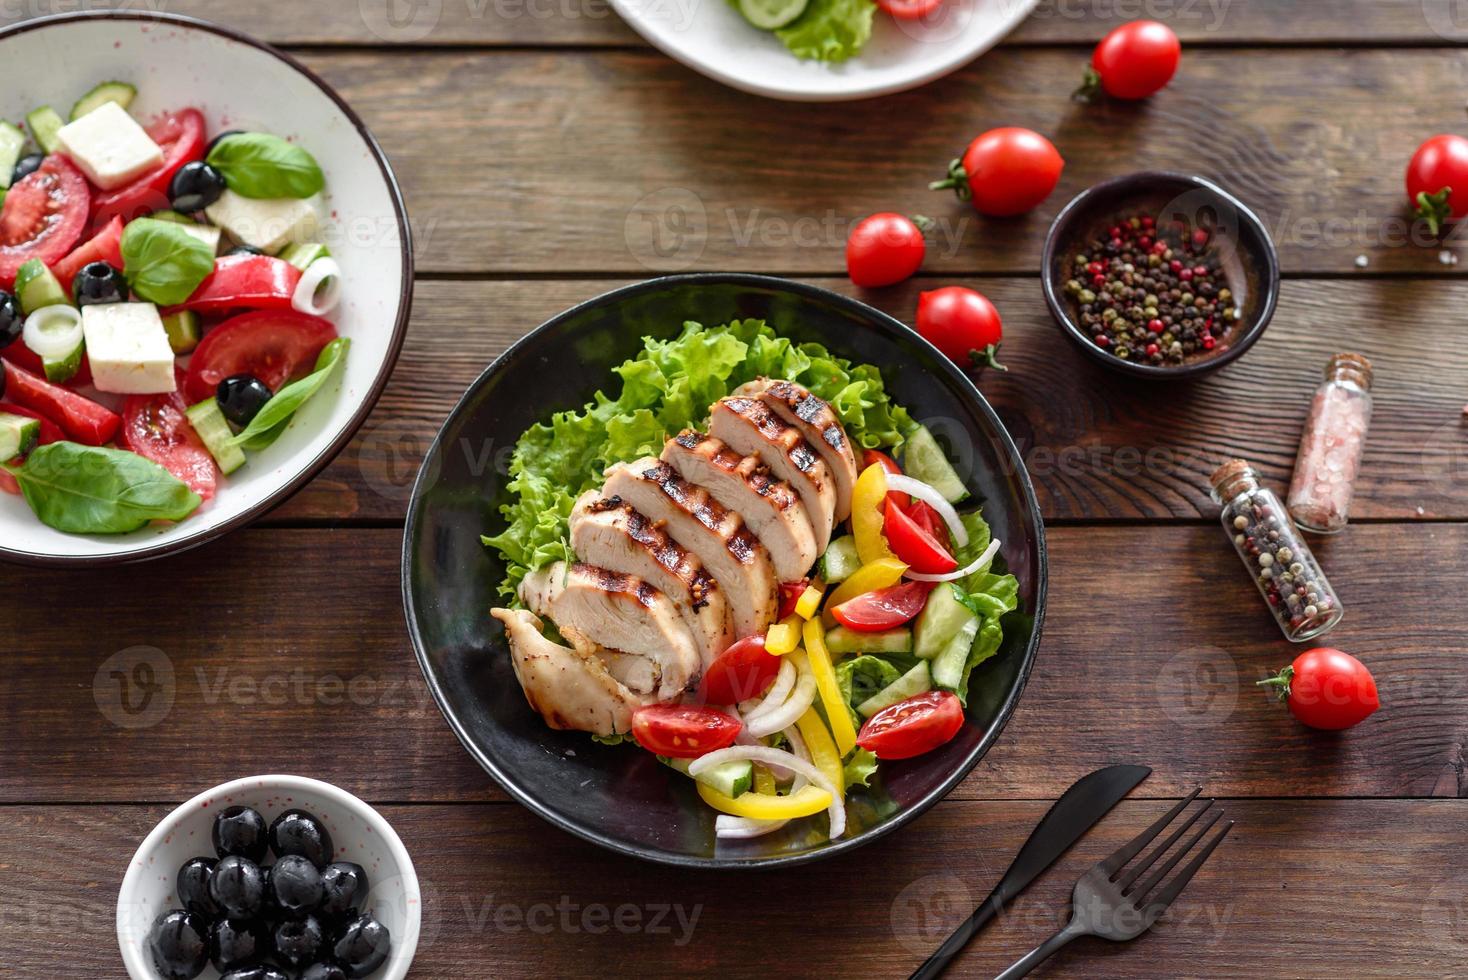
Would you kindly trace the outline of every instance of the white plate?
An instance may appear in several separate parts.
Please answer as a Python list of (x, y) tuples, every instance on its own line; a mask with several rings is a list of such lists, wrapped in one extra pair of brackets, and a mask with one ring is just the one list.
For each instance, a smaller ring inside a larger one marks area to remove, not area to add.
[(743, 91), (784, 100), (821, 102), (852, 100), (903, 91), (919, 86), (960, 68), (999, 42), (1033, 10), (1039, 0), (945, 0), (935, 17), (926, 21), (900, 21), (878, 10), (872, 37), (861, 53), (841, 64), (828, 64), (797, 59), (773, 33), (752, 28), (727, 0), (611, 0), (612, 6), (642, 36), (666, 54), (709, 77)]
[(324, 238), (345, 272), (344, 301), (331, 318), (353, 345), (341, 371), (301, 412), (283, 437), (267, 451), (252, 455), (247, 465), (221, 481), (216, 497), (178, 525), (152, 526), (124, 536), (67, 535), (41, 525), (21, 498), (0, 492), (0, 556), (35, 563), (86, 563), (137, 560), (201, 544), (257, 517), (305, 483), (345, 445), (370, 410), (390, 374), (406, 331), (412, 288), (411, 246), (405, 211), (390, 166), (363, 124), (329, 87), (286, 56), (233, 31), (186, 19), (153, 14), (83, 13), (39, 19), (0, 31), (0, 63), (6, 64), (8, 81), (0, 98), (0, 118), (19, 120), (34, 107), (52, 103), (61, 113), (100, 80), (131, 81), (139, 90), (132, 112), (146, 122), (158, 111), (195, 106), (205, 114), (211, 136), (225, 129), (260, 129), (295, 139), (312, 152), (326, 173)]

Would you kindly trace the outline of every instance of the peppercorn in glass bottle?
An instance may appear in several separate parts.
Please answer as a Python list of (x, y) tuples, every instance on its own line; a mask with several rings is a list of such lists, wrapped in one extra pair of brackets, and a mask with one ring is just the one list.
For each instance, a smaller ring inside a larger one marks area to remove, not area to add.
[(1291, 642), (1303, 642), (1323, 635), (1336, 626), (1344, 615), (1341, 604), (1301, 534), (1295, 529), (1284, 506), (1276, 494), (1261, 485), (1257, 473), (1247, 461), (1236, 459), (1223, 464), (1212, 476), (1212, 498), (1222, 506), (1221, 521), (1284, 634)]
[(1308, 531), (1333, 534), (1346, 527), (1355, 479), (1359, 470), (1372, 411), (1372, 368), (1369, 360), (1358, 353), (1340, 353), (1331, 358), (1325, 370), (1325, 381), (1316, 392), (1302, 436), (1288, 500), (1289, 511), (1296, 524)]

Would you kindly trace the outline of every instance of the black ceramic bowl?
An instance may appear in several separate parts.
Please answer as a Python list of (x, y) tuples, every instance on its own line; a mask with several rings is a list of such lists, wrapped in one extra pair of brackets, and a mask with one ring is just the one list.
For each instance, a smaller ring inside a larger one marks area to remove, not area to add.
[[(1045, 604), (1046, 564), (1043, 527), (1029, 478), (1013, 443), (995, 414), (967, 377), (909, 327), (864, 304), (811, 286), (753, 275), (685, 275), (653, 280), (593, 298), (536, 328), (494, 362), (463, 396), (430, 449), (410, 502), (404, 545), (403, 584), (407, 623), (427, 682), (454, 731), (474, 758), (519, 801), (555, 825), (615, 851), (659, 862), (686, 866), (747, 867), (800, 863), (854, 848), (901, 827), (941, 798), (971, 771), (998, 736), (1018, 700), (1037, 649)], [(1022, 611), (1006, 618), (1004, 650), (974, 672), (966, 726), (946, 747), (915, 760), (884, 764), (874, 789), (854, 791), (848, 801), (850, 831), (838, 842), (826, 842), (823, 816), (791, 822), (784, 830), (752, 841), (715, 841), (713, 812), (697, 797), (691, 782), (634, 745), (602, 746), (581, 733), (552, 731), (528, 705), (514, 677), (500, 625), (487, 615), (505, 570), (496, 553), (480, 545), (480, 534), (502, 527), (496, 505), (506, 499), (503, 465), (522, 431), (556, 411), (579, 408), (600, 388), (616, 388), (611, 368), (641, 350), (643, 336), (672, 337), (689, 318), (712, 326), (742, 317), (763, 317), (785, 335), (826, 345), (841, 356), (881, 366), (892, 396), (953, 446), (960, 471), (1002, 543), (1002, 563), (1019, 578)]]
[[(1167, 172), (1142, 172), (1100, 183), (1078, 195), (1059, 213), (1048, 234), (1042, 257), (1042, 282), (1045, 299), (1058, 324), (1087, 357), (1124, 374), (1154, 380), (1193, 378), (1220, 368), (1241, 356), (1264, 332), (1274, 313), (1279, 294), (1280, 270), (1275, 246), (1261, 219), (1239, 199), (1206, 178)], [(1142, 212), (1156, 215), (1159, 227), (1176, 221), (1191, 229), (1209, 228), (1228, 284), (1244, 314), (1217, 349), (1176, 366), (1162, 366), (1121, 359), (1100, 348), (1073, 318), (1074, 308), (1062, 288), (1073, 275), (1070, 265), (1076, 251), (1121, 217)]]

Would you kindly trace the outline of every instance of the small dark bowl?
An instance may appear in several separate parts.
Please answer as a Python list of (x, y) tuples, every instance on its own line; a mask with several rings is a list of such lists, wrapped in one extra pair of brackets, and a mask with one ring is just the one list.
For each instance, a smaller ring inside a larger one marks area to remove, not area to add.
[[(1280, 274), (1278, 255), (1268, 231), (1257, 215), (1236, 197), (1206, 178), (1151, 170), (1102, 182), (1079, 194), (1058, 214), (1047, 236), (1042, 258), (1042, 283), (1045, 299), (1056, 321), (1087, 357), (1120, 373), (1152, 380), (1191, 379), (1218, 369), (1241, 356), (1259, 339), (1271, 320), (1278, 301)], [(1225, 337), (1226, 346), (1176, 366), (1159, 366), (1121, 359), (1100, 348), (1074, 319), (1069, 299), (1063, 293), (1063, 284), (1073, 276), (1067, 266), (1074, 251), (1121, 215), (1142, 211), (1157, 214), (1159, 226), (1169, 220), (1213, 227), (1228, 286), (1243, 309), (1243, 317)]]
[[(533, 330), (494, 362), (456, 405), (426, 457), (408, 509), (403, 558), (403, 596), (412, 643), (434, 697), (466, 749), (513, 797), (554, 825), (616, 852), (675, 866), (732, 868), (798, 864), (850, 850), (903, 827), (955, 787), (996, 741), (1020, 696), (1037, 650), (1045, 608), (1046, 564), (1043, 522), (1021, 456), (996, 415), (968, 378), (912, 329), (867, 305), (813, 286), (755, 275), (679, 275), (629, 286), (586, 301)], [(1018, 578), (1021, 610), (1006, 617), (1002, 652), (974, 670), (965, 725), (951, 742), (918, 759), (885, 763), (870, 788), (857, 787), (848, 795), (848, 836), (828, 842), (822, 816), (794, 821), (781, 831), (754, 840), (715, 842), (714, 812), (699, 799), (690, 781), (633, 745), (603, 746), (583, 733), (552, 731), (529, 707), (512, 671), (502, 627), (488, 615), (505, 569), (497, 553), (480, 545), (480, 534), (503, 526), (496, 506), (506, 500), (508, 450), (528, 426), (564, 409), (579, 409), (598, 388), (614, 387), (613, 367), (642, 349), (643, 336), (673, 337), (688, 318), (712, 325), (747, 317), (765, 318), (787, 337), (822, 343), (841, 356), (882, 366), (888, 391), (953, 447), (959, 472), (1002, 543), (1000, 564)]]

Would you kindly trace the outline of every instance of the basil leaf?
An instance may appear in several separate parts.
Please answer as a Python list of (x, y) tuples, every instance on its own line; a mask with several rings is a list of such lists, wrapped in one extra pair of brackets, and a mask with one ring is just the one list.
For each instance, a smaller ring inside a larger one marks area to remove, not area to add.
[(206, 162), (221, 173), (229, 189), (244, 197), (265, 199), (280, 198), (307, 198), (319, 193), (325, 186), (324, 175), (316, 160), (308, 151), (277, 136), (264, 133), (241, 133), (227, 136), (219, 140), (208, 154)]
[(298, 409), (322, 387), (338, 363), (344, 359), (350, 344), (349, 338), (337, 337), (325, 346), (318, 357), (313, 373), (284, 387), (269, 400), (245, 428), (233, 438), (232, 444), (254, 451), (266, 448), (278, 439)]
[(214, 270), (214, 256), (208, 245), (189, 234), (179, 223), (151, 218), (138, 218), (127, 225), (121, 239), (124, 273), (133, 292), (140, 298), (164, 306), (182, 304)]
[(155, 520), (183, 520), (202, 503), (199, 496), (160, 465), (131, 452), (109, 448), (91, 447), (63, 441), (33, 449), (23, 465), (5, 468), (17, 479), (27, 503), (43, 523), (62, 532), (90, 534), (124, 533), (134, 531)]

